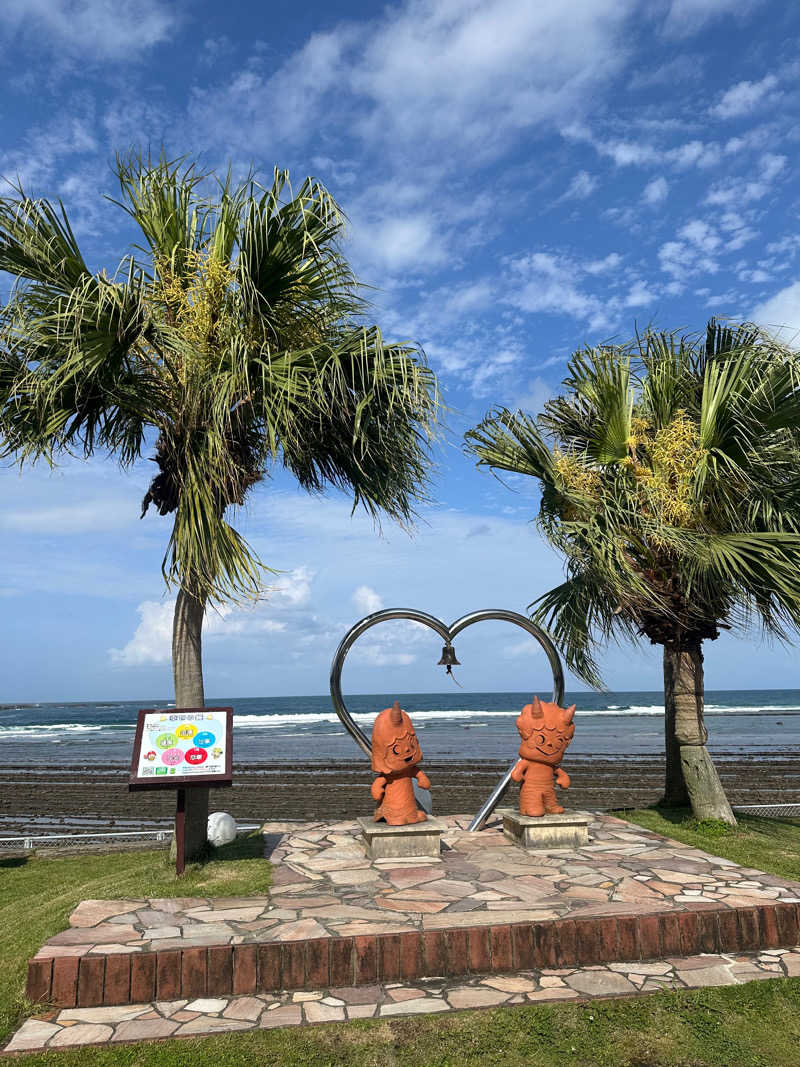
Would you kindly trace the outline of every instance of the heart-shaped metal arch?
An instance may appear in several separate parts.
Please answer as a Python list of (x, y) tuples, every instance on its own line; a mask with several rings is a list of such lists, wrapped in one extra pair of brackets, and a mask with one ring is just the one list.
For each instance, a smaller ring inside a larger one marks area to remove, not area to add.
[[(451, 648), (454, 638), (469, 626), (480, 621), (495, 620), (510, 622), (524, 629), (534, 637), (545, 651), (553, 674), (553, 703), (562, 704), (564, 691), (564, 679), (562, 665), (556, 649), (549, 635), (529, 619), (521, 614), (503, 609), (484, 609), (467, 614), (448, 626), (432, 615), (413, 609), (384, 609), (368, 615), (355, 624), (342, 640), (333, 658), (330, 676), (330, 689), (333, 705), (344, 726), (367, 756), (371, 756), (371, 743), (364, 731), (355, 723), (346, 706), (341, 691), (341, 675), (345, 659), (351, 647), (362, 634), (379, 623), (401, 619), (411, 620), (427, 626), (439, 634), (445, 642), (445, 649)], [(508, 787), (515, 760), (470, 824), (469, 830), (480, 830)]]

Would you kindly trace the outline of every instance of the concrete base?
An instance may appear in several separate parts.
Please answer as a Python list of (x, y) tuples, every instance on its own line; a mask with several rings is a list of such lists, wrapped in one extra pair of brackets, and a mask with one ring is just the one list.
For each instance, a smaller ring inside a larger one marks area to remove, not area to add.
[(392, 826), (366, 818), (358, 818), (358, 822), (368, 858), (373, 859), (419, 857), (440, 857), (440, 839), (444, 826), (440, 821), (429, 816), (424, 822), (401, 826)]
[(522, 816), (518, 810), (510, 808), (498, 808), (495, 813), (503, 818), (503, 834), (510, 840), (526, 849), (577, 849), (589, 843), (588, 827), (592, 818), (589, 814), (578, 812), (566, 812), (562, 814), (547, 814), (540, 817)]

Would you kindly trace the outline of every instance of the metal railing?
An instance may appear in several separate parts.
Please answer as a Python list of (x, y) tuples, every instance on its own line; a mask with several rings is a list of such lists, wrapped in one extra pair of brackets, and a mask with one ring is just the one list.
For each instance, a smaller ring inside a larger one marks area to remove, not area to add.
[(759, 815), (766, 817), (800, 817), (800, 803), (785, 803), (781, 804), (763, 804), (741, 805), (733, 805), (731, 809), (736, 813)]
[[(47, 847), (57, 847), (62, 842), (103, 840), (129, 838), (144, 840), (153, 839), (158, 842), (169, 840), (172, 835), (172, 826), (159, 829), (145, 830), (79, 833), (67, 832), (55, 835), (25, 835), (14, 837), (0, 837), (0, 849), (13, 849), (32, 850), (38, 844)], [(239, 825), (236, 833), (243, 833), (258, 829), (260, 824)]]

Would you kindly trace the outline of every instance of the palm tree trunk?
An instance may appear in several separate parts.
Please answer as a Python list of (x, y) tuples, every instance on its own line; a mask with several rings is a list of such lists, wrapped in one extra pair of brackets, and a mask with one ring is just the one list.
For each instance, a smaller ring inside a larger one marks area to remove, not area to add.
[[(674, 722), (674, 742), (679, 754), (681, 772), (694, 815), (699, 819), (717, 819), (736, 826), (736, 821), (706, 746), (707, 732), (704, 722), (704, 677), (702, 652), (699, 641), (696, 647), (687, 649), (676, 645), (664, 645), (665, 709), (667, 720)], [(668, 738), (667, 754), (669, 759), (670, 739)]]
[(660, 803), (665, 807), (680, 808), (689, 806), (690, 802), (680, 757), (680, 747), (675, 732), (676, 709), (674, 684), (675, 678), (674, 663), (665, 645), (663, 652), (665, 711), (665, 781), (664, 794)]
[[(202, 626), (206, 603), (182, 587), (177, 596), (173, 622), (172, 655), (176, 708), (195, 708), (204, 706), (204, 693), (202, 669)], [(186, 859), (201, 858), (207, 847), (207, 830), (209, 799), (209, 790), (205, 787), (191, 787), (186, 790), (185, 825)]]

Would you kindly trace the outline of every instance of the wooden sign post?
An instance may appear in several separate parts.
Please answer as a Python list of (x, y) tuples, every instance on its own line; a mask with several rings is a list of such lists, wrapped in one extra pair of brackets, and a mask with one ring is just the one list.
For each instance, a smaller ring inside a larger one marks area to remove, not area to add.
[(137, 725), (128, 787), (130, 791), (176, 789), (175, 839), (176, 843), (176, 872), (180, 875), (185, 870), (186, 852), (185, 818), (187, 789), (195, 787), (230, 787), (232, 783), (232, 747), (233, 709), (228, 707), (140, 710)]

